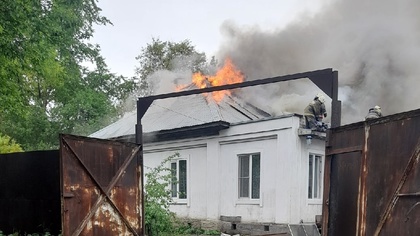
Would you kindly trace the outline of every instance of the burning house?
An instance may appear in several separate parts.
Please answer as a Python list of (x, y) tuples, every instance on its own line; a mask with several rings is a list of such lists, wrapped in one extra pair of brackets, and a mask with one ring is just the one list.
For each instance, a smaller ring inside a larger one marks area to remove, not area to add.
[[(291, 113), (274, 116), (228, 91), (214, 92), (160, 100), (155, 100), (142, 118), (145, 171), (159, 165), (164, 159), (178, 152), (179, 156), (167, 164), (175, 172), (178, 181), (171, 186), (172, 199), (171, 209), (178, 216), (198, 227), (216, 229), (226, 232), (252, 233), (257, 232), (296, 233), (303, 230), (309, 235), (317, 235), (316, 220), (322, 211), (323, 173), (325, 146), (325, 133), (317, 133), (311, 141), (307, 142), (307, 135), (302, 128), (303, 116), (298, 114)], [(130, 141), (135, 142), (135, 127), (137, 120), (137, 112), (133, 111), (124, 115), (120, 120), (92, 134), (91, 137)], [(232, 78), (229, 83), (242, 82), (241, 74), (226, 65), (215, 77), (206, 77), (199, 74), (194, 75), (194, 86), (200, 88), (218, 85), (220, 78)]]

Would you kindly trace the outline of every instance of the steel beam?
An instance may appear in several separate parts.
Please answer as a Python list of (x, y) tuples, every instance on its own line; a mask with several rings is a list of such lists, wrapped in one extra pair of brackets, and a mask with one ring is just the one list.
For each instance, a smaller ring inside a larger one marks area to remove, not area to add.
[(341, 116), (341, 101), (337, 101), (338, 95), (338, 72), (329, 68), (327, 69), (319, 70), (307, 72), (288, 75), (280, 76), (237, 83), (191, 90), (149, 96), (138, 98), (137, 103), (137, 113), (136, 136), (136, 143), (142, 144), (142, 133), (141, 120), (144, 115), (154, 100), (191, 95), (196, 94), (206, 93), (224, 90), (228, 90), (274, 83), (306, 78), (308, 78), (332, 99), (331, 127), (336, 127), (340, 126)]

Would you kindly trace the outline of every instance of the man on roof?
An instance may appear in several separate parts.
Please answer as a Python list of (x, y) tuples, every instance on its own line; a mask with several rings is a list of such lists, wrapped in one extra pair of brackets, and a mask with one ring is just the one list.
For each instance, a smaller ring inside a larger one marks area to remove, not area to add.
[(325, 106), (325, 97), (320, 93), (318, 93), (315, 97), (304, 110), (304, 114), (306, 126), (307, 129), (322, 131), (325, 131), (325, 127), (324, 129), (322, 123), (323, 118), (327, 117), (327, 114)]
[(365, 116), (365, 120), (370, 120), (382, 117), (382, 114), (380, 106), (376, 105), (375, 107), (369, 109), (369, 111), (366, 117)]

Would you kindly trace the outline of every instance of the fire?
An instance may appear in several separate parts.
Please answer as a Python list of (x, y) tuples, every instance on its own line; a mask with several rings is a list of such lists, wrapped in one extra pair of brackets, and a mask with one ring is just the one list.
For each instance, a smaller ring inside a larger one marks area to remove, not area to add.
[[(202, 88), (215, 86), (219, 86), (228, 84), (239, 83), (244, 81), (244, 77), (242, 73), (237, 69), (230, 58), (226, 58), (223, 67), (217, 71), (215, 75), (212, 76), (208, 75), (204, 75), (201, 73), (194, 73), (192, 77), (192, 83), (196, 85), (198, 88)], [(211, 93), (214, 100), (218, 103), (227, 95), (231, 95), (231, 90), (224, 90), (222, 91), (217, 91)]]

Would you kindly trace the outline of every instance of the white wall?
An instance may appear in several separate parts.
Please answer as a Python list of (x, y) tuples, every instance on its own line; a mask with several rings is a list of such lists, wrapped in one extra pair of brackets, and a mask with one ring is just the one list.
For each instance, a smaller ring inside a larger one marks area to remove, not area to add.
[[(314, 215), (321, 215), (322, 211), (322, 195), (320, 199), (307, 199), (308, 191), (308, 187), (307, 183), (301, 185), (300, 192), (301, 192), (300, 197), (300, 212), (302, 222), (314, 222)], [(301, 139), (300, 143), (302, 147), (301, 152), (302, 157), (301, 159), (302, 181), (308, 181), (309, 169), (309, 153), (321, 155), (323, 156), (322, 164), (324, 165), (325, 161), (325, 140), (313, 139), (311, 145), (307, 145), (305, 139)], [(323, 182), (322, 184), (321, 194), (323, 191)], [(321, 167), (324, 168), (324, 166)]]
[[(314, 222), (315, 216), (321, 214), (321, 202), (307, 200), (308, 157), (309, 151), (324, 155), (324, 141), (314, 139), (310, 146), (306, 145), (306, 140), (297, 135), (300, 120), (296, 115), (283, 118), (233, 125), (228, 129), (221, 131), (219, 136), (190, 140), (164, 142), (145, 145), (144, 165), (150, 167), (156, 166), (165, 158), (177, 152), (184, 158), (188, 159), (188, 199), (187, 203), (171, 205), (171, 209), (179, 216), (197, 219), (218, 220), (220, 215), (231, 216), (241, 216), (243, 222), (288, 223), (297, 224), (301, 221), (306, 222)], [(261, 152), (260, 200), (238, 201), (238, 154), (250, 153)]]
[[(145, 172), (147, 172), (149, 167), (154, 167), (158, 165), (166, 158), (176, 153), (180, 154), (179, 159), (187, 159), (187, 201), (185, 202), (172, 204), (171, 208), (179, 217), (187, 217), (203, 219), (207, 219), (207, 209), (205, 200), (206, 200), (207, 188), (206, 184), (207, 174), (206, 156), (207, 146), (206, 141), (192, 141), (190, 142), (182, 142), (162, 143), (158, 146), (154, 145), (154, 146), (145, 145), (144, 160)], [(168, 168), (170, 167), (168, 162)]]

